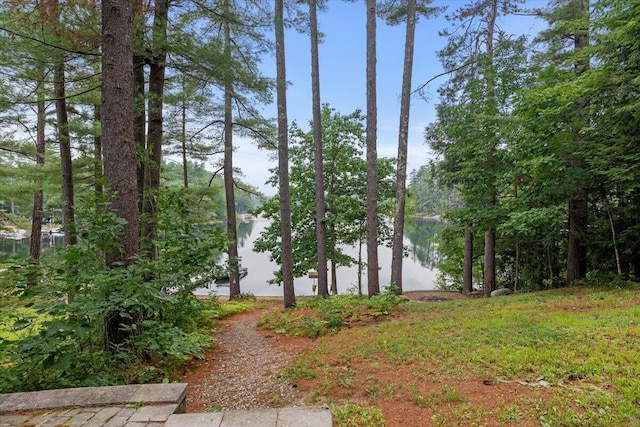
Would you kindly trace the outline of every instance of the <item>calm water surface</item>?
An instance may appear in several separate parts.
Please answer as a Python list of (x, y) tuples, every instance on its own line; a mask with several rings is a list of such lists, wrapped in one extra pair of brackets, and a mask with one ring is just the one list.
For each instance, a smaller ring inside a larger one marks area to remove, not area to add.
[[(409, 222), (405, 231), (405, 244), (409, 249), (410, 254), (403, 262), (403, 291), (434, 289), (438, 272), (436, 266), (439, 260), (436, 246), (431, 240), (443, 226), (440, 222), (432, 220), (418, 219)], [(253, 252), (253, 244), (255, 240), (268, 224), (267, 220), (258, 220), (240, 223), (238, 233), (238, 247), (239, 255), (242, 259), (242, 266), (248, 267), (248, 275), (240, 281), (241, 292), (251, 293), (257, 296), (281, 296), (283, 291), (281, 286), (267, 284), (278, 269), (278, 264), (269, 260), (269, 253), (261, 253)], [(358, 280), (358, 267), (348, 267), (337, 268), (338, 293), (357, 292)], [(380, 245), (378, 254), (380, 267), (379, 278), (381, 287), (386, 286), (390, 281), (392, 249)], [(295, 278), (294, 285), (296, 295), (314, 295), (313, 285), (317, 282), (307, 277)], [(212, 283), (208, 288), (201, 288), (195, 292), (203, 296), (212, 291), (221, 296), (229, 295), (228, 286), (219, 286)], [(366, 266), (363, 270), (362, 282), (363, 292), (367, 292)], [(358, 249), (354, 247), (345, 251), (357, 259)], [(363, 259), (366, 263), (366, 247), (362, 246)]]

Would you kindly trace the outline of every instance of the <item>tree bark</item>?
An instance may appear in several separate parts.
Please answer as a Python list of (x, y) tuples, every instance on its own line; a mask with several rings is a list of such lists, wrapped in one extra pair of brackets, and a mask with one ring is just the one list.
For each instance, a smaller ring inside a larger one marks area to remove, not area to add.
[(311, 63), (313, 124), (315, 191), (316, 223), (318, 286), (318, 295), (329, 297), (327, 270), (327, 234), (325, 220), (325, 201), (323, 155), (322, 120), (320, 93), (320, 81), (318, 35), (317, 8), (316, 0), (310, 0), (309, 4), (310, 12)]
[(567, 266), (567, 283), (572, 284), (582, 279), (586, 278), (587, 266), (587, 251), (586, 240), (588, 221), (588, 203), (585, 195), (581, 191), (577, 190), (574, 197), (569, 200), (569, 232), (568, 243)]
[(133, 55), (134, 91), (134, 140), (136, 144), (138, 157), (137, 168), (138, 209), (142, 213), (144, 208), (145, 188), (145, 169), (148, 163), (148, 158), (146, 138), (146, 117), (145, 84), (145, 55), (142, 51), (144, 42), (143, 23), (144, 16), (143, 11), (143, 4), (142, 0), (135, 0), (133, 6), (133, 10), (135, 46)]
[(495, 282), (495, 228), (490, 228), (485, 233), (485, 244), (484, 265), (485, 263), (484, 272), (484, 292), (485, 296), (490, 296), (491, 292), (496, 289)]
[[(225, 90), (224, 97), (225, 111), (224, 134), (224, 180), (226, 204), (228, 246), (229, 275), (230, 291), (229, 300), (240, 299), (239, 268), (237, 240), (236, 216), (233, 169), (233, 133), (232, 94), (233, 88), (232, 75), (232, 71), (229, 67), (226, 72)], [(231, 57), (231, 34), (230, 30), (229, 17), (228, 16), (224, 24), (225, 42), (225, 53), (230, 64), (232, 64)], [(229, 13), (229, 3), (225, 1), (226, 12)]]
[(149, 119), (147, 141), (147, 150), (149, 154), (148, 163), (145, 169), (144, 208), (144, 225), (142, 239), (144, 250), (151, 259), (155, 259), (156, 254), (154, 241), (157, 233), (158, 207), (160, 184), (160, 172), (162, 160), (163, 110), (167, 46), (167, 25), (169, 0), (156, 0), (153, 27), (153, 39), (152, 54), (150, 62), (148, 104), (148, 115)]
[(182, 77), (183, 87), (182, 101), (181, 116), (181, 153), (182, 157), (183, 177), (183, 185), (186, 190), (189, 182), (188, 177), (187, 143), (186, 130), (187, 115), (186, 96), (184, 93), (184, 76)]
[[(138, 196), (137, 198), (136, 150), (134, 138), (134, 99), (132, 21), (132, 3), (127, 0), (102, 0), (102, 132), (105, 180), (110, 197), (109, 208), (119, 217), (127, 221), (118, 239), (120, 248), (109, 251), (106, 255), (107, 266), (131, 265), (139, 251)], [(105, 348), (111, 349), (126, 342), (130, 335), (121, 329), (120, 324), (141, 321), (142, 313), (133, 313), (131, 318), (116, 310), (109, 313), (105, 319)], [(111, 289), (112, 293), (117, 293), (120, 289)]]
[(366, 192), (367, 227), (367, 254), (368, 296), (372, 297), (380, 293), (378, 262), (377, 215), (377, 103), (376, 80), (376, 0), (366, 0), (367, 15), (366, 24), (367, 43), (366, 56), (366, 74), (367, 82), (366, 89), (367, 107), (366, 130), (366, 154), (367, 170), (366, 177), (367, 181)]
[(64, 59), (61, 54), (54, 68), (54, 89), (56, 102), (55, 102), (58, 131), (57, 133), (60, 151), (62, 175), (62, 208), (63, 226), (65, 234), (64, 240), (66, 245), (75, 245), (77, 241), (75, 228), (74, 197), (73, 171), (68, 116), (66, 101), (65, 78), (65, 68)]
[(288, 161), (288, 125), (286, 88), (287, 82), (286, 78), (283, 0), (275, 0), (275, 39), (276, 43), (277, 89), (278, 133), (279, 194), (281, 223), (282, 253), (282, 272), (284, 300), (284, 308), (295, 306), (295, 292), (294, 287), (291, 224), (291, 217)]
[[(490, 117), (497, 117), (498, 115), (495, 98), (495, 87), (496, 83), (495, 79), (494, 62), (494, 36), (496, 28), (496, 22), (498, 15), (498, 0), (492, 0), (491, 5), (491, 10), (488, 18), (486, 47), (487, 65), (485, 69), (486, 89), (485, 99), (487, 103), (487, 115)], [(485, 240), (483, 286), (485, 295), (489, 296), (492, 291), (495, 290), (496, 274), (495, 269), (495, 261), (496, 239), (495, 226), (491, 224), (485, 232)], [(490, 141), (489, 153), (487, 157), (488, 168), (493, 169), (497, 168), (497, 162), (495, 156), (498, 134), (487, 135)], [(495, 182), (488, 183), (488, 209), (495, 209), (497, 202), (497, 191)], [(496, 221), (492, 219), (492, 223)]]
[(401, 98), (401, 109), (400, 116), (396, 184), (396, 189), (391, 270), (391, 284), (396, 286), (396, 293), (403, 294), (402, 272), (404, 245), (403, 246), (406, 199), (408, 136), (411, 99), (411, 87), (413, 63), (416, 19), (416, 0), (407, 0), (407, 17), (403, 76)]
[[(30, 245), (30, 257), (38, 263), (41, 255), (41, 240), (43, 216), (43, 210), (44, 200), (42, 186), (42, 178), (37, 173), (35, 183), (37, 188), (34, 194), (34, 198), (32, 216), (32, 223)], [(43, 86), (44, 78), (44, 69), (39, 69), (39, 75), (40, 83), (37, 90), (37, 110), (36, 145), (36, 164), (41, 167), (45, 165), (45, 140), (46, 110), (44, 90)], [(37, 283), (35, 278), (30, 278), (27, 287), (34, 287)]]
[(465, 238), (464, 243), (463, 277), (463, 293), (467, 294), (473, 292), (473, 233), (470, 227), (466, 227), (464, 233)]
[[(102, 147), (102, 142), (101, 135), (97, 134), (94, 138), (94, 189), (96, 196), (101, 197), (103, 194), (103, 170)], [(94, 120), (97, 124), (101, 122), (100, 114), (101, 104), (97, 102), (94, 106)]]
[[(575, 282), (586, 278), (587, 268), (587, 244), (588, 218), (588, 201), (585, 182), (583, 178), (579, 178), (574, 185), (568, 207), (568, 222), (569, 226), (567, 264), (567, 284), (571, 285)], [(569, 164), (572, 169), (583, 173), (585, 165), (578, 151), (582, 141), (580, 123), (574, 130), (574, 149), (570, 156)], [(589, 46), (589, 30), (588, 27), (574, 34), (574, 47), (575, 53)], [(576, 8), (580, 13), (579, 18), (589, 18), (589, 0), (573, 0), (576, 4)], [(574, 68), (578, 76), (589, 69), (589, 58), (577, 60)], [(576, 115), (581, 116), (586, 107), (586, 102), (579, 98), (575, 103)]]

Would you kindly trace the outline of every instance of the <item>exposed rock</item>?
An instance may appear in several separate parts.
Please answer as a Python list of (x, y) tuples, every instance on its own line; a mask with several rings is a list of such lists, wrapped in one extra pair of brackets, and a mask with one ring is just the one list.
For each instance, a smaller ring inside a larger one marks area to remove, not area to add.
[(497, 289), (491, 292), (490, 296), (493, 297), (503, 296), (512, 294), (513, 292), (511, 289), (507, 288), (499, 288), (501, 289)]

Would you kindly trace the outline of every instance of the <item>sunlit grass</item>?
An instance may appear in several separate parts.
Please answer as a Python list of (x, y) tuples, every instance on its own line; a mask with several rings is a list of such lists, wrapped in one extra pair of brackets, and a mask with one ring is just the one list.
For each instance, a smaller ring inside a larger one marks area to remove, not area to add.
[[(403, 305), (398, 308), (400, 315), (387, 322), (341, 331), (333, 336), (323, 338), (312, 354), (304, 357), (316, 364), (307, 366), (302, 359), (296, 362), (298, 372), (314, 369), (324, 390), (340, 387), (347, 388), (361, 376), (365, 376), (370, 384), (377, 384), (374, 371), (387, 372), (401, 369), (410, 371), (416, 387), (406, 398), (418, 406), (430, 407), (434, 412), (433, 424), (443, 423), (464, 405), (470, 405), (462, 390), (445, 385), (428, 395), (417, 392), (417, 385), (426, 379), (437, 382), (475, 380), (496, 384), (502, 382), (537, 386), (541, 380), (548, 393), (536, 402), (508, 403), (498, 409), (497, 417), (505, 422), (519, 422), (526, 416), (544, 425), (639, 425), (640, 418), (640, 286), (634, 285), (620, 289), (590, 288), (575, 288), (490, 299), (472, 299), (447, 302)], [(344, 372), (334, 369), (317, 369), (319, 363), (329, 366), (349, 366), (349, 384), (345, 384)], [(375, 407), (375, 398), (381, 395), (375, 388), (367, 391)], [(405, 385), (406, 390), (412, 390), (411, 385)]]

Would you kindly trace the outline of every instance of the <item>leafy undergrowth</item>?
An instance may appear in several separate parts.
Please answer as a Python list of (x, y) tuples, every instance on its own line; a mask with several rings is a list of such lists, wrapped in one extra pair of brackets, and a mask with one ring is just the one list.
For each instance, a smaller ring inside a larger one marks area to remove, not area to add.
[[(293, 310), (266, 320), (267, 324), (283, 332), (313, 336), (332, 331), (320, 338), (314, 348), (295, 360), (285, 373), (285, 377), (310, 396), (309, 404), (329, 404), (339, 426), (511, 425), (576, 426), (623, 426), (640, 424), (640, 286), (630, 285), (620, 288), (573, 288), (488, 299), (473, 299), (421, 304), (401, 304), (387, 322), (359, 323), (357, 327), (343, 328), (330, 322), (331, 316), (338, 314), (346, 324), (367, 311), (358, 299), (337, 301), (311, 301), (301, 317)], [(322, 322), (322, 326), (308, 329), (309, 322)]]
[(362, 323), (392, 314), (395, 308), (404, 300), (390, 290), (372, 298), (361, 295), (340, 295), (329, 298), (316, 297), (311, 299), (301, 299), (293, 310), (270, 312), (262, 318), (261, 325), (278, 333), (313, 338), (336, 332), (340, 329), (358, 323)]
[[(142, 358), (122, 352), (114, 354), (104, 351), (97, 346), (84, 352), (74, 351), (74, 342), (63, 334), (62, 325), (70, 323), (68, 317), (60, 315), (56, 317), (39, 311), (36, 307), (49, 305), (50, 300), (32, 299), (27, 302), (18, 298), (5, 298), (0, 305), (0, 392), (32, 391), (37, 389), (169, 381), (179, 378), (182, 367), (194, 357), (198, 358), (211, 342), (209, 332), (219, 319), (265, 306), (252, 295), (246, 293), (239, 301), (221, 302), (215, 297), (198, 299), (192, 303), (190, 313), (194, 331), (182, 332), (167, 322), (160, 325), (153, 325), (153, 334), (141, 334), (134, 343), (141, 350)], [(68, 371), (82, 374), (75, 379)], [(21, 354), (26, 354), (32, 357), (16, 357)], [(92, 338), (86, 331), (85, 336)]]

